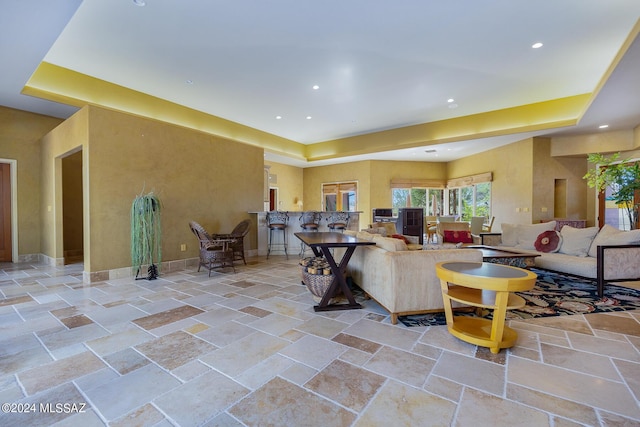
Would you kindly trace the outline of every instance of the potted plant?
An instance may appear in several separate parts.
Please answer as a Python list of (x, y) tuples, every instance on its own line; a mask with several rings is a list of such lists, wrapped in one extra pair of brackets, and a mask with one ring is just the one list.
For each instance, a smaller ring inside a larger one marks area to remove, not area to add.
[(132, 266), (136, 270), (136, 281), (142, 265), (148, 265), (148, 276), (139, 279), (152, 280), (158, 278), (158, 267), (156, 263), (160, 264), (162, 255), (161, 248), (161, 240), (162, 236), (161, 223), (161, 207), (160, 200), (152, 192), (145, 195), (140, 195), (135, 198), (132, 204), (131, 213), (131, 252)]
[(604, 191), (607, 187), (611, 187), (613, 192), (611, 196), (616, 204), (624, 209), (628, 219), (631, 229), (638, 228), (638, 208), (640, 203), (634, 203), (634, 198), (635, 192), (640, 190), (640, 162), (633, 162), (628, 159), (620, 160), (620, 153), (616, 153), (608, 157), (599, 153), (593, 153), (588, 155), (588, 162), (596, 165), (595, 169), (590, 169), (583, 178), (587, 180), (587, 185), (592, 188), (596, 188), (600, 192)]

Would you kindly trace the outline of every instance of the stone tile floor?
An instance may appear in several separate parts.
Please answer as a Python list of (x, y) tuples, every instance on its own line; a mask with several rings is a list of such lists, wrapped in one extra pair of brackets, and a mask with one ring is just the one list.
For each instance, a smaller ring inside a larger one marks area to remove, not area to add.
[(366, 299), (363, 310), (315, 313), (310, 293), (301, 284), (297, 259), (273, 256), (269, 261), (255, 257), (236, 269), (212, 274), (190, 270), (167, 273), (153, 281), (122, 279), (90, 284), (82, 283), (82, 264), (55, 268), (42, 265), (0, 264), (0, 384), (0, 426), (197, 426), (428, 426), (432, 425), (481, 426), (621, 426), (640, 425), (640, 313), (635, 311), (510, 322), (520, 335), (516, 346), (497, 355), (455, 339), (443, 326), (418, 328), (390, 324), (388, 315), (374, 302)]

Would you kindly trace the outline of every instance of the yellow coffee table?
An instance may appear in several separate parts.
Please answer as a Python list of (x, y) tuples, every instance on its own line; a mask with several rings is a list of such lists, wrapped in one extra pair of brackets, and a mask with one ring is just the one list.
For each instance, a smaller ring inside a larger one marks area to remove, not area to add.
[[(440, 279), (447, 325), (449, 332), (456, 337), (469, 343), (484, 347), (488, 347), (492, 353), (498, 353), (500, 349), (512, 347), (517, 339), (517, 332), (505, 325), (506, 310), (520, 308), (525, 305), (525, 300), (512, 292), (529, 290), (534, 287), (537, 277), (535, 273), (520, 268), (491, 263), (463, 262), (445, 261), (436, 264), (436, 273)], [(454, 316), (451, 304), (453, 300), (462, 304), (480, 308), (493, 309), (493, 320), (466, 316)]]

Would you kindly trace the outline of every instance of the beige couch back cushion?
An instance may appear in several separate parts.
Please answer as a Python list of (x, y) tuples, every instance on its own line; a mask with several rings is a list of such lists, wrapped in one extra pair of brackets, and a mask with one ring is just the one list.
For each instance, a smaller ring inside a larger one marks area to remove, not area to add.
[(606, 223), (600, 230), (593, 241), (589, 250), (588, 256), (593, 257), (597, 257), (597, 246), (602, 245), (627, 245), (640, 243), (640, 229), (625, 231), (620, 230)]
[(372, 241), (376, 243), (376, 246), (388, 251), (407, 251), (408, 249), (406, 244), (403, 240), (375, 235)]

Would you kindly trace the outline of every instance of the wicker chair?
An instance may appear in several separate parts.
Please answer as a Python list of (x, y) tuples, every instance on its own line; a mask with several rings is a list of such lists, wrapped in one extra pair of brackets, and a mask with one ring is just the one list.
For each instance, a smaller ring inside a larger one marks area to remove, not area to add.
[(189, 224), (191, 230), (199, 241), (200, 249), (198, 273), (203, 266), (209, 270), (209, 278), (212, 270), (216, 268), (223, 268), (228, 266), (232, 267), (235, 273), (235, 268), (233, 263), (234, 259), (234, 253), (230, 246), (236, 239), (215, 239), (211, 237), (201, 225), (192, 220)]
[(242, 260), (246, 266), (244, 246), (244, 238), (248, 233), (251, 222), (250, 220), (246, 219), (237, 224), (235, 228), (228, 234), (214, 234), (210, 236), (214, 239), (234, 239), (236, 240), (229, 245), (233, 251), (234, 257), (233, 256), (234, 261), (237, 260)]

